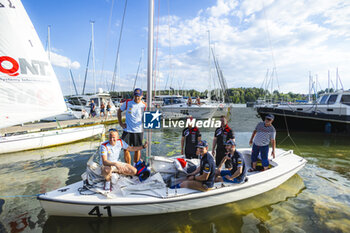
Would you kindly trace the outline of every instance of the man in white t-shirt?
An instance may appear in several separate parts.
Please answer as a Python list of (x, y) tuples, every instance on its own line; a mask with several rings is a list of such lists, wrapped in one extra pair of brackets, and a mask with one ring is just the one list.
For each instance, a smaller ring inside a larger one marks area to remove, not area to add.
[[(122, 133), (122, 138), (125, 142), (131, 146), (137, 147), (142, 145), (143, 135), (142, 119), (143, 113), (146, 109), (146, 103), (142, 99), (142, 91), (139, 87), (134, 90), (134, 97), (132, 100), (128, 100), (119, 108), (117, 113), (118, 119), (120, 125), (124, 130), (123, 135)], [(125, 162), (129, 164), (131, 163), (131, 159), (130, 154), (128, 150), (124, 150), (124, 154)], [(141, 152), (139, 149), (139, 151), (135, 151), (134, 156), (134, 160), (135, 164), (140, 160)], [(124, 124), (122, 121), (121, 112), (126, 111), (126, 119)]]
[(99, 152), (100, 152), (100, 164), (102, 167), (102, 174), (106, 180), (105, 185), (105, 190), (110, 190), (110, 184), (111, 176), (113, 172), (126, 175), (136, 175), (137, 169), (130, 164), (119, 161), (120, 153), (121, 149), (129, 151), (139, 151), (147, 147), (147, 141), (144, 145), (138, 146), (129, 146), (126, 142), (121, 139), (119, 139), (119, 135), (117, 129), (109, 129), (109, 140), (101, 144)]

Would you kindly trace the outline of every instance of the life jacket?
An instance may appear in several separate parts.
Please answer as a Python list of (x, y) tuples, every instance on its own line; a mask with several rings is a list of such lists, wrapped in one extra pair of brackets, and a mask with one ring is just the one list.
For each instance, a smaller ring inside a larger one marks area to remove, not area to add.
[(137, 168), (137, 172), (136, 174), (139, 178), (139, 179), (141, 182), (147, 179), (150, 175), (150, 171), (144, 161), (139, 160), (135, 165), (136, 170)]

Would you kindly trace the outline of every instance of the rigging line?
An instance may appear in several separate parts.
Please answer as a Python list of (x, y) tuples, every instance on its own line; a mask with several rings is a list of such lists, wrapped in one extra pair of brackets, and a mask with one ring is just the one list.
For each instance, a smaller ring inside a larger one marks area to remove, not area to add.
[(168, 32), (169, 48), (169, 65), (168, 80), (170, 77), (170, 88), (172, 85), (172, 79), (171, 75), (172, 69), (171, 52), (171, 34), (170, 17), (170, 1), (168, 0)]
[[(100, 74), (100, 83), (101, 87), (103, 85), (102, 82), (102, 78), (104, 70), (104, 67), (106, 56), (107, 51), (109, 42), (110, 34), (111, 23), (112, 19), (114, 4), (114, 0), (112, 0), (111, 9), (110, 8), (109, 22), (107, 32), (106, 40), (105, 45), (103, 58), (102, 62), (102, 66)], [(106, 88), (108, 88), (107, 86)]]
[(119, 56), (120, 43), (121, 41), (123, 29), (124, 21), (126, 12), (127, 4), (127, 0), (125, 2), (125, 3), (121, 26), (119, 39), (118, 43), (117, 52), (117, 56), (115, 61), (114, 72), (113, 72), (111, 88), (110, 90), (113, 91), (115, 90), (115, 83), (117, 67)]
[[(300, 150), (292, 138), (290, 134), (290, 131), (289, 130), (287, 121), (285, 112), (283, 109), (283, 114), (286, 127), (287, 133), (287, 137), (285, 138), (288, 138), (288, 136), (296, 148), (299, 154), (300, 155), (301, 155), (301, 151)], [(284, 141), (283, 139), (282, 143)]]
[(153, 83), (154, 87), (154, 92), (153, 99), (155, 99), (156, 91), (156, 87), (157, 75), (160, 75), (157, 73), (158, 51), (158, 46), (159, 30), (159, 23), (160, 7), (160, 0), (158, 2), (158, 9), (157, 24), (156, 41), (156, 48), (154, 67), (154, 75), (153, 79), (154, 79)]
[(268, 24), (267, 20), (265, 7), (264, 2), (263, 0), (260, 2), (262, 2), (263, 8), (263, 13), (265, 21), (266, 32), (268, 40), (270, 50), (273, 63), (276, 74), (276, 78), (278, 86), (278, 89), (280, 89), (280, 85), (279, 84), (277, 72), (276, 68), (276, 64), (274, 56), (273, 47), (271, 42), (271, 38), (270, 36)]

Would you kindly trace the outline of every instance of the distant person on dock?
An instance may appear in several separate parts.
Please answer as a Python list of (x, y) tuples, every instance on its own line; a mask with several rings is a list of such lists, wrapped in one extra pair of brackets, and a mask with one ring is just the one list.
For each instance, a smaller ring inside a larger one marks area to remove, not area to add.
[(200, 106), (201, 104), (200, 97), (198, 95), (196, 99), (196, 104)]
[(127, 163), (124, 163), (119, 160), (121, 148), (127, 151), (139, 151), (147, 147), (147, 142), (143, 145), (138, 146), (134, 147), (135, 146), (129, 146), (126, 142), (121, 139), (119, 139), (119, 135), (117, 129), (109, 129), (109, 140), (101, 144), (99, 151), (100, 155), (100, 164), (102, 167), (102, 174), (106, 181), (105, 184), (105, 190), (110, 190), (111, 184), (110, 185), (111, 176), (113, 172), (120, 174), (129, 175), (137, 175), (137, 169), (133, 166)]
[(89, 117), (95, 117), (96, 115), (96, 106), (93, 99), (92, 101), (91, 99), (90, 108), (90, 113)]
[[(201, 134), (198, 128), (194, 126), (194, 122), (192, 117), (189, 117), (188, 120), (189, 123), (187, 128), (184, 129), (182, 133), (181, 144), (181, 155), (185, 154), (185, 156), (189, 159), (194, 158), (198, 158), (198, 156), (196, 153), (198, 142), (201, 141)], [(185, 153), (184, 152), (184, 145), (185, 147)]]
[(220, 117), (221, 125), (221, 127), (217, 128), (215, 131), (214, 136), (212, 149), (212, 153), (215, 158), (216, 162), (216, 166), (219, 166), (220, 163), (225, 156), (226, 152), (226, 149), (224, 144), (227, 140), (231, 139), (235, 140), (235, 138), (234, 134), (232, 130), (228, 125), (228, 123), (227, 119), (224, 115)]
[[(242, 153), (236, 150), (236, 142), (231, 139), (228, 140), (228, 141), (224, 143), (227, 152), (225, 156), (221, 161), (220, 165), (217, 168), (216, 173), (216, 177), (215, 181), (218, 182), (240, 183), (244, 183), (247, 173), (247, 168)], [(226, 162), (227, 160), (230, 164), (230, 166), (225, 168), (228, 168), (223, 170), (222, 171), (222, 167)]]
[(191, 96), (189, 96), (187, 101), (187, 105), (190, 106), (192, 105), (192, 100)]
[(272, 148), (272, 152), (271, 154), (273, 158), (275, 158), (276, 136), (276, 131), (272, 123), (274, 119), (274, 117), (272, 114), (268, 114), (265, 118), (264, 122), (262, 122), (258, 123), (255, 129), (252, 134), (250, 141), (249, 140), (249, 145), (253, 145), (252, 150), (251, 158), (252, 164), (252, 168), (248, 170), (251, 172), (256, 170), (257, 159), (259, 154), (261, 155), (262, 163), (263, 168), (264, 166), (264, 170), (267, 170), (269, 166), (268, 154), (269, 150), (269, 145), (271, 142)]
[[(133, 100), (126, 100), (123, 104), (118, 110), (117, 117), (118, 115), (118, 121), (120, 125), (124, 130), (122, 135), (122, 139), (132, 146), (142, 146), (143, 134), (142, 119), (143, 113), (146, 109), (146, 103), (142, 101), (142, 91), (139, 87), (134, 90), (134, 96)], [(124, 150), (124, 157), (126, 162), (130, 164), (131, 163), (131, 159), (129, 151)], [(134, 156), (134, 163), (137, 163), (140, 159), (141, 155), (141, 151), (135, 151)], [(126, 118), (125, 123), (122, 122), (122, 118), (121, 113), (126, 110)]]
[(110, 110), (111, 112), (111, 106), (109, 101), (108, 101), (106, 109), (107, 113), (106, 116), (106, 120), (111, 113)]
[(215, 168), (216, 170), (215, 162), (213, 157), (208, 151), (208, 143), (204, 140), (203, 140), (198, 143), (197, 148), (199, 149), (200, 157), (200, 166), (193, 172), (189, 174), (188, 173), (187, 179), (180, 184), (178, 184), (170, 188), (188, 188), (197, 190), (202, 191), (207, 191), (214, 186), (215, 174)]
[(102, 102), (100, 108), (100, 118), (102, 117), (102, 113), (104, 118), (105, 118), (106, 114), (105, 113), (105, 109), (106, 107), (103, 101)]
[(89, 117), (89, 115), (85, 109), (82, 109), (81, 112), (81, 119), (88, 119)]

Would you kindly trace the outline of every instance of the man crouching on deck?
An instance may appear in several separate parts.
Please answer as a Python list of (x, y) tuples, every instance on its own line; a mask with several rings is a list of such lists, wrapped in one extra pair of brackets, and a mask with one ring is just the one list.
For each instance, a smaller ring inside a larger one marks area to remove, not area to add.
[(118, 161), (120, 156), (121, 149), (132, 151), (138, 151), (147, 148), (147, 142), (141, 146), (130, 146), (125, 142), (121, 139), (119, 139), (119, 135), (117, 129), (109, 129), (109, 140), (101, 144), (99, 152), (100, 152), (100, 164), (102, 168), (102, 174), (106, 181), (104, 189), (106, 190), (110, 190), (111, 186), (110, 182), (112, 173), (115, 172), (120, 174), (129, 175), (136, 175), (138, 169), (129, 164)]
[(178, 188), (188, 188), (197, 190), (202, 191), (206, 191), (214, 186), (215, 172), (216, 165), (213, 156), (209, 153), (208, 152), (208, 144), (205, 140), (201, 140), (196, 147), (198, 148), (200, 155), (200, 166), (193, 172), (188, 175), (187, 180), (176, 186)]

